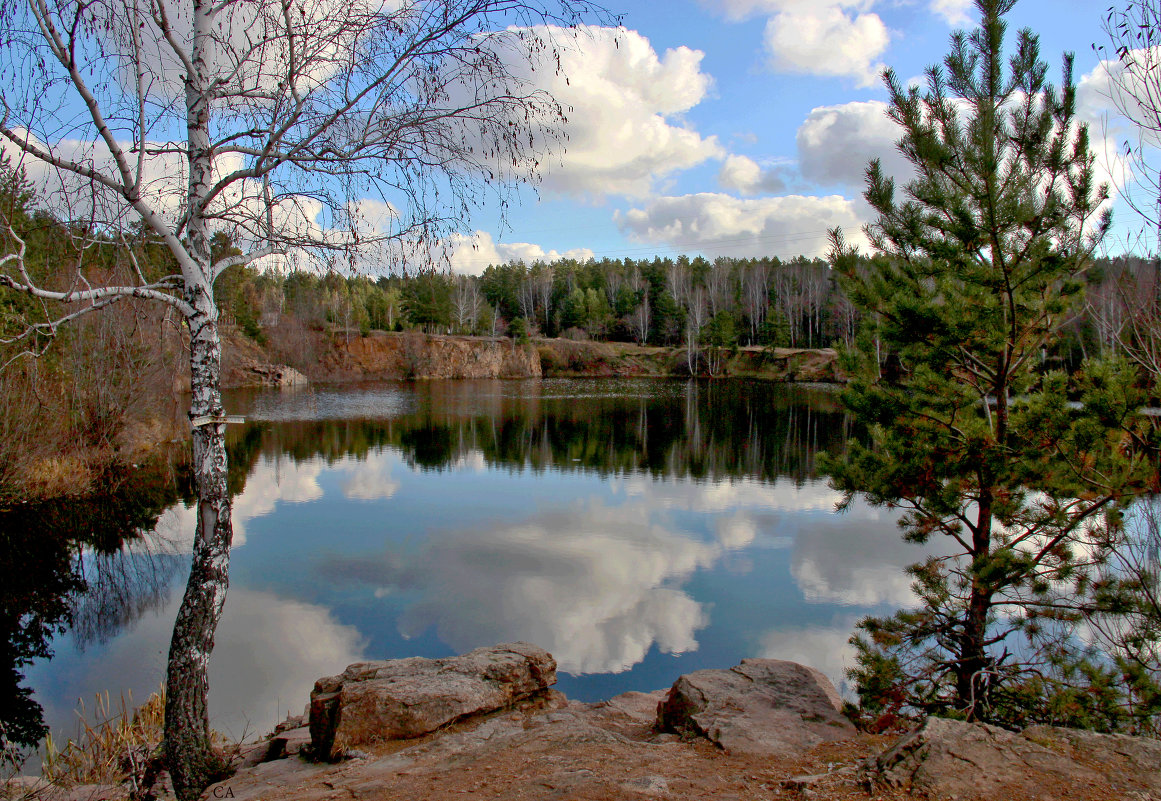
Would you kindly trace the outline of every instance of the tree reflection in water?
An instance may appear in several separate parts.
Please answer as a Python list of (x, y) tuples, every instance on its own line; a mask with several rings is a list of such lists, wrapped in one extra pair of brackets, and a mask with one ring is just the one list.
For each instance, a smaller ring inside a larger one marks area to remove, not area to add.
[[(688, 382), (639, 380), (438, 381), (313, 390), (299, 395), (242, 392), (227, 400), (231, 410), (253, 421), (229, 430), (230, 490), (240, 508), (248, 502), (259, 516), (269, 514), (280, 496), (267, 471), (254, 469), (264, 461), (276, 466), (286, 458), (305, 467), (332, 466), (396, 458), (423, 474), (455, 470), (467, 464), (523, 475), (559, 472), (587, 473), (605, 479), (632, 475), (665, 480), (654, 491), (686, 493), (692, 484), (708, 486), (737, 479), (773, 484), (788, 479), (798, 487), (816, 480), (815, 458), (820, 451), (841, 449), (851, 432), (833, 393), (751, 381)], [(22, 683), (25, 666), (49, 653), (52, 635), (71, 625), (73, 643), (101, 655), (103, 645), (133, 626), (145, 612), (169, 602), (169, 587), (189, 558), (182, 542), (163, 544), (153, 530), (159, 514), (180, 499), (174, 475), (157, 474), (122, 483), (99, 501), (16, 509), (0, 515), (5, 573), (20, 578), (3, 586), (6, 665), (3, 721), (23, 720), (22, 742), (35, 742), (43, 730), (41, 710)], [(695, 569), (706, 569), (734, 545), (659, 534), (631, 541), (623, 517), (627, 507), (588, 505), (598, 522), (617, 536), (608, 541), (584, 532), (557, 531), (543, 546), (564, 548), (572, 559), (555, 563), (582, 596), (597, 574), (618, 576), (614, 557), (618, 546), (658, 549), (671, 555), (687, 547), (690, 561), (626, 589), (626, 597), (649, 600), (655, 617), (677, 604), (685, 627), (667, 628), (629, 604), (586, 639), (594, 648), (574, 655), (578, 671), (608, 670), (639, 659), (660, 631), (659, 647), (674, 652), (692, 649), (692, 632), (705, 624), (701, 606), (675, 589)], [(354, 643), (356, 630), (321, 607), (311, 591), (329, 597), (328, 571), (320, 570), (321, 584), (294, 601), (297, 619), (313, 609), (320, 624), (338, 624)], [(430, 602), (401, 617), (398, 625), (415, 629), (434, 624), (456, 642), (458, 629)], [(445, 549), (464, 544), (448, 537), (429, 544), (442, 565), (454, 568), (466, 559), (484, 581), (490, 577), (466, 545), (455, 559)], [(503, 549), (511, 510), (489, 524), (498, 538), (489, 554), (511, 567), (521, 552), (518, 546)], [(601, 633), (619, 643), (633, 626), (649, 628), (632, 655), (602, 645)], [(266, 613), (289, 599), (251, 592), (250, 601)], [(391, 497), (379, 487), (345, 488), (344, 494), (360, 499)], [(478, 550), (490, 544), (473, 523), (468, 543)], [(77, 695), (44, 701), (55, 709)], [(446, 574), (428, 571), (434, 589)], [(307, 567), (300, 563), (301, 581), (312, 582)], [(522, 621), (534, 633), (543, 620)], [(242, 544), (244, 514), (236, 514)], [(645, 521), (639, 531), (653, 532), (654, 523)], [(333, 586), (352, 586), (349, 577)]]
[(179, 556), (152, 552), (143, 546), (142, 536), (153, 529), (161, 512), (179, 498), (170, 467), (155, 466), (135, 471), (132, 477), (108, 475), (102, 493), (92, 499), (61, 499), (0, 510), (0, 622), (0, 724), (9, 743), (32, 747), (46, 734), (42, 708), (23, 683), (25, 670), (33, 660), (51, 656), (53, 637), (72, 627), (78, 643), (105, 641), (164, 599), (169, 582), (183, 561)]
[[(359, 419), (303, 419), (299, 414), (251, 424), (234, 437), (232, 453), (240, 458), (234, 475), (244, 475), (260, 455), (285, 454), (300, 462), (320, 455), (330, 463), (348, 456), (362, 458), (375, 449), (390, 448), (401, 451), (412, 468), (441, 471), (479, 454), (488, 467), (540, 470), (596, 470), (600, 475), (642, 473), (655, 477), (705, 479), (744, 477), (768, 480), (789, 476), (798, 483), (816, 477), (815, 457), (820, 450), (841, 449), (852, 431), (833, 393), (754, 381), (558, 380), (537, 382), (453, 381), (399, 385), (400, 391), (413, 396), (411, 404), (389, 403), (393, 417), (378, 420), (365, 411)], [(325, 393), (315, 401), (318, 417), (328, 418)]]

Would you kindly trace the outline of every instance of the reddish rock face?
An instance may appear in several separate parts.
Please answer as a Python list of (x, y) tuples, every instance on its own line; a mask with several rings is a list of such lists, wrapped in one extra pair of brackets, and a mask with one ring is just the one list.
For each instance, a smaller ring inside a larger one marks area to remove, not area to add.
[(380, 334), (335, 341), (335, 371), (353, 370), (366, 378), (461, 378), (467, 379), (510, 378), (536, 378), (542, 375), (540, 359), (533, 348), (507, 340), (476, 337), (427, 336), (413, 332), (405, 334)]
[(377, 741), (418, 737), (464, 717), (499, 710), (547, 689), (556, 682), (556, 664), (550, 653), (524, 642), (478, 649), (462, 656), (439, 659), (416, 658), (351, 664), (341, 675), (318, 680), (311, 694), (310, 727), (313, 754), (322, 759), (330, 758), (337, 741), (346, 747)]
[(728, 752), (755, 755), (783, 755), (806, 751), (821, 742), (853, 738), (856, 733), (854, 727), (841, 713), (841, 699), (830, 681), (820, 671), (792, 662), (767, 659), (745, 659), (739, 666), (726, 670), (702, 670), (679, 677), (658, 709), (657, 720), (661, 730), (705, 737)]

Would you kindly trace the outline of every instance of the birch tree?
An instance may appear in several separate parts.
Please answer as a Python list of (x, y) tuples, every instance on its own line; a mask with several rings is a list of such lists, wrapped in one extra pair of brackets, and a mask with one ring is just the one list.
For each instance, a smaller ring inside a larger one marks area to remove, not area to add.
[(1108, 37), (1111, 51), (1102, 44), (1094, 47), (1104, 59), (1109, 82), (1108, 97), (1121, 115), (1132, 124), (1132, 131), (1121, 144), (1121, 154), (1127, 168), (1119, 173), (1119, 199), (1139, 215), (1143, 223), (1144, 247), (1154, 253), (1161, 244), (1161, 159), (1158, 152), (1158, 138), (1161, 132), (1161, 0), (1123, 0), (1108, 7), (1102, 26)]
[[(423, 245), (457, 229), (489, 192), (506, 205), (506, 186), (535, 179), (543, 153), (560, 139), (563, 109), (535, 85), (536, 69), (558, 70), (557, 47), (584, 16), (601, 13), (585, 0), (335, 0), (303, 5), (282, 0), (15, 0), (0, 7), (0, 142), (54, 215), (68, 221), (76, 239), (75, 271), (68, 283), (45, 285), (25, 258), (26, 246), (8, 226), (9, 247), (0, 256), (0, 284), (60, 309), (26, 329), (26, 342), (52, 335), (61, 325), (131, 297), (167, 305), (184, 320), (190, 337), (192, 460), (197, 509), (191, 571), (169, 651), (164, 753), (179, 799), (194, 798), (223, 768), (209, 745), (207, 665), (225, 598), (232, 530), (220, 381), (221, 346), (212, 284), (231, 265), (312, 259), (324, 266), (358, 267), (370, 246), (392, 247), (399, 259), (422, 259)], [(164, 245), (178, 267), (160, 276), (137, 264), (132, 281), (104, 284), (85, 262), (86, 243), (99, 239), (125, 245), (140, 236)], [(243, 252), (214, 261), (211, 238), (224, 231)]]
[(744, 306), (743, 310), (749, 323), (749, 343), (754, 344), (758, 339), (758, 334), (762, 326), (769, 303), (770, 268), (766, 261), (758, 261), (744, 267), (742, 276), (743, 286), (742, 298)]
[(476, 327), (480, 312), (482, 301), (477, 282), (474, 277), (461, 275), (455, 278), (452, 295), (452, 314), (456, 332), (460, 334), (475, 332)]
[(641, 290), (642, 299), (639, 305), (625, 319), (635, 341), (641, 345), (647, 344), (651, 329), (652, 319), (648, 287)]
[(692, 290), (689, 303), (687, 309), (686, 324), (684, 331), (686, 350), (687, 365), (691, 375), (696, 374), (699, 357), (699, 346), (701, 339), (701, 332), (706, 323), (707, 315), (707, 302), (704, 288), (700, 286)]

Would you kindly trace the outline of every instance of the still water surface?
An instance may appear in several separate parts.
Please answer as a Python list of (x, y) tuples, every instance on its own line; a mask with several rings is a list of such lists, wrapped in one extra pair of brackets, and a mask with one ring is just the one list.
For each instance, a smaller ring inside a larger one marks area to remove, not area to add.
[[(445, 655), (521, 638), (553, 652), (561, 670), (559, 690), (582, 701), (668, 686), (679, 674), (700, 668), (729, 666), (748, 656), (769, 656), (811, 663), (840, 681), (851, 652), (845, 642), (859, 616), (893, 610), (910, 599), (903, 566), (920, 557), (916, 547), (902, 543), (889, 514), (857, 502), (841, 516), (833, 511), (839, 497), (815, 472), (821, 450), (841, 451), (850, 427), (829, 390), (742, 381), (587, 380), (394, 383), (292, 393), (258, 392), (230, 396), (227, 410), (248, 420), (231, 431), (235, 534), (230, 591), (211, 666), (211, 716), (216, 727), (234, 736), (266, 732), (277, 719), (302, 709), (313, 681), (358, 660)], [(27, 675), (51, 727), (70, 730), (76, 701), (103, 689), (143, 699), (162, 682), (169, 632), (184, 581), (194, 511), (179, 501), (162, 512), (156, 530), (111, 557), (88, 556), (96, 590), (78, 604), (78, 626), (55, 641), (55, 658), (35, 664)]]

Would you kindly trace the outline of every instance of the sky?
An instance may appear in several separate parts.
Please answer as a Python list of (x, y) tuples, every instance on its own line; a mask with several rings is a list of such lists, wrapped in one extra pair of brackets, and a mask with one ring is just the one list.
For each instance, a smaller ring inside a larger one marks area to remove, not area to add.
[[(749, 256), (825, 256), (827, 229), (839, 225), (853, 238), (871, 215), (862, 197), (864, 168), (876, 156), (892, 174), (906, 175), (906, 165), (893, 147), (899, 131), (884, 115), (887, 94), (879, 75), (890, 66), (904, 82), (921, 78), (927, 66), (943, 61), (953, 30), (974, 27), (974, 4), (967, 0), (623, 0), (607, 7), (622, 16), (623, 30), (595, 30), (563, 58), (568, 80), (545, 77), (548, 87), (570, 108), (567, 151), (549, 159), (538, 195), (526, 190), (502, 227), (496, 209), (484, 207), (467, 224), (475, 233), (474, 248), (459, 240), (451, 263), (456, 272), (479, 273), (490, 263), (558, 257)], [(1128, 130), (1111, 112), (1096, 46), (1108, 43), (1101, 23), (1109, 5), (1093, 0), (1020, 0), (1009, 17), (1008, 43), (1025, 26), (1037, 33), (1052, 82), (1059, 84), (1062, 53), (1075, 52), (1080, 111), (1090, 126), (1097, 155), (1114, 151)], [(1118, 226), (1105, 248), (1121, 253), (1137, 223), (1122, 202), (1113, 209)]]

